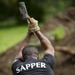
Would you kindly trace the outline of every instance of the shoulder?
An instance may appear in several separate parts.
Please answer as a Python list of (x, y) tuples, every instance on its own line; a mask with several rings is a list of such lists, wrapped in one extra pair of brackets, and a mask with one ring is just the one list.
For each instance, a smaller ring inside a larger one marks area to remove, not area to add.
[(22, 62), (23, 61), (19, 58), (17, 58), (13, 61), (12, 66), (12, 68), (21, 64)]
[(44, 55), (43, 59), (54, 59), (56, 58), (52, 55), (47, 53), (45, 54)]
[(45, 54), (42, 60), (46, 62), (53, 70), (55, 62), (55, 57), (53, 55), (49, 54)]

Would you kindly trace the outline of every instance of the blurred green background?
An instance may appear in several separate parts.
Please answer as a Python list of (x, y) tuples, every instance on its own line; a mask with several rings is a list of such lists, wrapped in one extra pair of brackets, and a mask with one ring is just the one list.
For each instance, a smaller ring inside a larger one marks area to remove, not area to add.
[[(74, 0), (0, 0), (0, 53), (6, 51), (6, 50), (14, 45), (15, 45), (21, 41), (22, 41), (27, 32), (27, 23), (26, 21), (22, 19), (22, 15), (20, 15), (19, 8), (19, 3), (20, 1), (24, 1), (27, 7), (28, 12), (31, 17), (33, 17), (39, 21), (39, 24), (43, 25), (44, 21), (49, 19), (53, 17), (55, 15), (60, 12), (62, 12), (69, 7), (75, 6)], [(64, 29), (60, 27), (61, 28), (57, 28), (56, 30), (52, 32), (53, 34), (58, 36), (59, 39), (62, 38), (61, 32), (62, 34)]]

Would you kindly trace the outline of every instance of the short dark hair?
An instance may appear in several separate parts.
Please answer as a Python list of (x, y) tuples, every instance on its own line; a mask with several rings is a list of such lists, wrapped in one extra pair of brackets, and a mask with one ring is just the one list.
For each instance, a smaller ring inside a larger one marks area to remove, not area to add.
[(26, 59), (31, 56), (35, 57), (40, 54), (39, 53), (39, 52), (36, 46), (31, 45), (27, 45), (29, 46), (24, 47), (22, 51), (23, 58)]

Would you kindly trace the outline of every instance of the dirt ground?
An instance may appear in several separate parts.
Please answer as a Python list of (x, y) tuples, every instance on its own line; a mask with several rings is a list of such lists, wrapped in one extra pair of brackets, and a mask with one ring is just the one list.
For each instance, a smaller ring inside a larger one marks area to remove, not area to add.
[[(54, 75), (75, 75), (75, 52), (74, 54), (75, 50), (75, 46), (74, 48), (75, 44), (75, 30), (74, 32), (75, 28), (75, 8), (71, 8), (67, 9), (64, 13), (59, 13), (61, 14), (56, 15), (51, 19), (45, 22), (43, 27), (42, 28), (43, 33), (44, 33), (48, 35), (50, 34), (47, 34), (49, 32), (61, 24), (62, 25), (66, 28), (65, 32), (66, 36), (62, 40), (58, 42), (56, 41), (52, 41), (52, 42), (54, 46), (56, 51), (55, 56), (55, 62), (56, 60), (55, 66)], [(13, 62), (14, 58), (19, 46), (19, 44), (16, 44), (18, 45), (11, 47), (13, 48), (8, 49), (7, 52), (1, 54), (0, 57), (0, 75), (12, 75), (11, 68), (12, 60)], [(60, 46), (58, 47), (62, 46), (59, 50), (56, 50), (56, 46)], [(69, 48), (63, 48), (63, 46), (69, 47), (70, 47), (71, 51), (70, 52)], [(50, 38), (49, 35), (48, 38)]]
[[(56, 57), (55, 55), (56, 60), (55, 58), (56, 61), (54, 73), (54, 75), (75, 75), (75, 55), (69, 55), (68, 53), (60, 52), (56, 52)], [(13, 52), (17, 49), (17, 45), (16, 44), (15, 48), (11, 48), (11, 51), (10, 49), (5, 53), (1, 55), (0, 56), (0, 75), (12, 75), (11, 68), (12, 61), (14, 60), (14, 57), (16, 53)]]

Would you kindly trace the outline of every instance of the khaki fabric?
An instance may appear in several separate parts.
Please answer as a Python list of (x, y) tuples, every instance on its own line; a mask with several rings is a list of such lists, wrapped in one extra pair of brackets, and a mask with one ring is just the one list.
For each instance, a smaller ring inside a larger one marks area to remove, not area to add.
[(38, 25), (38, 21), (33, 18), (31, 18), (29, 19), (33, 22), (31, 24), (28, 20), (28, 28), (29, 32), (33, 32), (34, 33), (36, 31), (40, 30), (39, 26)]

